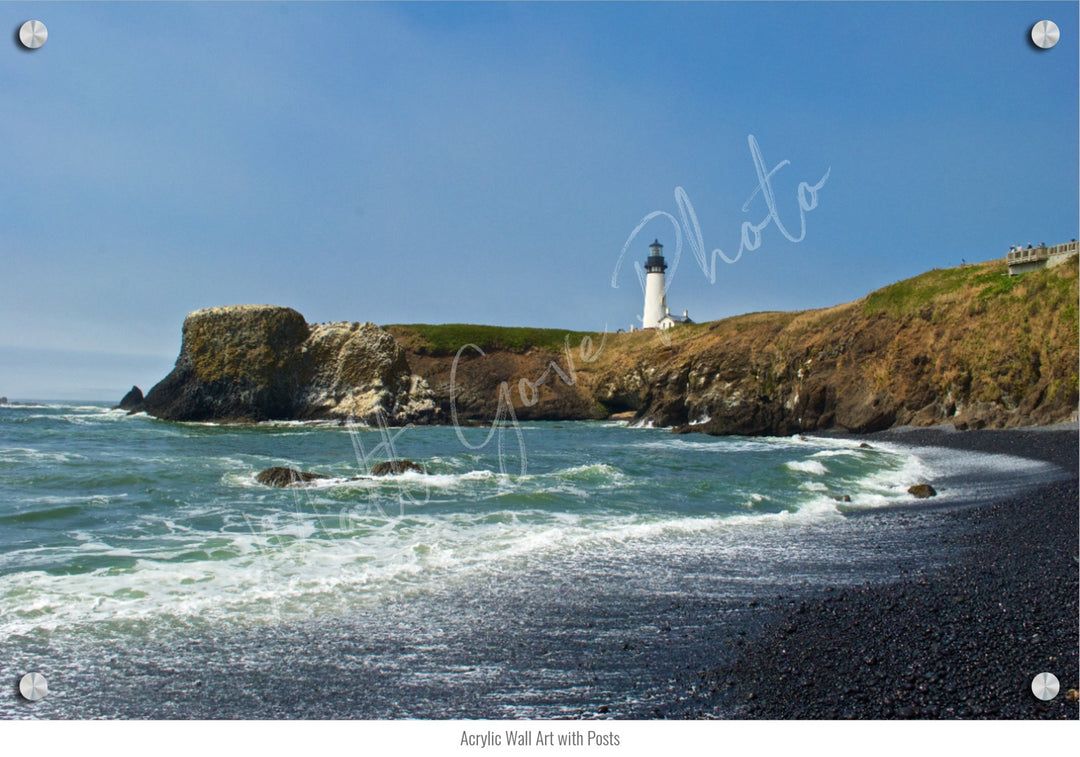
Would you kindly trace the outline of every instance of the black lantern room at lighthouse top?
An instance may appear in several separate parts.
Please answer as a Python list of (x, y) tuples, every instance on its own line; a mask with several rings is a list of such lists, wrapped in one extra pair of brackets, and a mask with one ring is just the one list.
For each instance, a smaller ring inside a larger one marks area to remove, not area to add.
[(663, 273), (667, 267), (665, 260), (662, 253), (663, 247), (657, 239), (649, 246), (650, 254), (646, 261), (645, 266), (646, 271), (650, 273), (656, 272)]

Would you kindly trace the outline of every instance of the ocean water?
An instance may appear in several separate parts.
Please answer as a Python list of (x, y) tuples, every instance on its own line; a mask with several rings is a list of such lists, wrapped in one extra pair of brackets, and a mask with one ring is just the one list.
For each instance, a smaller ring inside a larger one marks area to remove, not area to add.
[[(7, 690), (0, 699), (3, 717), (542, 717), (580, 714), (617, 699), (628, 716), (644, 716), (669, 680), (665, 659), (697, 654), (693, 612), (675, 612), (676, 628), (661, 616), (691, 597), (719, 624), (747, 599), (798, 585), (863, 579), (895, 562), (889, 548), (911, 550), (909, 542), (882, 537), (881, 518), (859, 518), (860, 513), (897, 514), (898, 522), (923, 509), (970, 501), (1045, 477), (1049, 466), (1021, 459), (822, 438), (712, 438), (601, 422), (531, 423), (493, 428), (424, 427), (396, 429), (291, 423), (232, 426), (166, 423), (95, 403), (0, 406), (0, 665), (11, 680), (33, 669), (48, 675), (53, 694), (33, 706)], [(258, 471), (278, 464), (329, 475), (309, 487), (273, 490), (254, 481)], [(366, 475), (375, 462), (400, 457), (420, 462), (428, 472), (377, 478)], [(932, 481), (940, 496), (922, 503), (906, 493), (910, 484)], [(684, 642), (658, 645), (655, 634), (678, 635), (681, 622)]]

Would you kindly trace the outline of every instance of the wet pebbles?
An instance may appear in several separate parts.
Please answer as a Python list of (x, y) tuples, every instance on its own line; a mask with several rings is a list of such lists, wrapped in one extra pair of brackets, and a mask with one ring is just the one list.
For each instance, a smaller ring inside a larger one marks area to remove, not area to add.
[[(734, 662), (700, 670), (682, 710), (668, 715), (779, 719), (1077, 719), (1078, 704), (1067, 692), (1078, 688), (1078, 594), (1078, 464), (1076, 431), (987, 431), (956, 433), (928, 430), (873, 435), (872, 439), (1019, 455), (1053, 462), (1071, 473), (1071, 480), (1050, 484), (1003, 502), (941, 512), (941, 530), (950, 556), (943, 567), (910, 572), (898, 582), (836, 589), (784, 609), (777, 620), (740, 650)], [(1041, 672), (1052, 672), (1062, 683), (1059, 695), (1045, 703), (1032, 695), (1031, 680)]]

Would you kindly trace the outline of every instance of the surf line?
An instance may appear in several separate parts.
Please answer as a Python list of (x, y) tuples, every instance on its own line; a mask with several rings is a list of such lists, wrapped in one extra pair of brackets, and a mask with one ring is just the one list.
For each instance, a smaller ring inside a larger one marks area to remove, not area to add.
[[(510, 429), (516, 437), (520, 463), (519, 476), (527, 473), (527, 454), (519, 420), (515, 411), (514, 400), (509, 381), (501, 381), (497, 391), (497, 408), (490, 430), (482, 442), (474, 444), (466, 440), (459, 418), (457, 403), (458, 390), (457, 374), (460, 361), (466, 350), (472, 350), (482, 357), (487, 355), (478, 345), (470, 343), (463, 346), (457, 351), (451, 367), (450, 380), (450, 407), (452, 424), (459, 441), (466, 448), (472, 450), (484, 449), (497, 435), (496, 447), (500, 473), (506, 474), (504, 451), (504, 434)], [(540, 376), (533, 381), (523, 377), (516, 383), (522, 407), (532, 407), (539, 402), (541, 386), (556, 377), (566, 385), (572, 387), (578, 384), (574, 357), (569, 335), (563, 340), (567, 366), (565, 371), (555, 359), (550, 361)], [(579, 346), (579, 354), (583, 363), (594, 363), (602, 352), (606, 342), (606, 328), (599, 345), (594, 351), (592, 337), (584, 335)]]
[[(684, 234), (702, 272), (712, 285), (716, 280), (716, 262), (718, 257), (729, 265), (737, 262), (745, 252), (757, 250), (761, 244), (763, 231), (772, 223), (786, 239), (794, 243), (802, 242), (806, 234), (806, 214), (818, 207), (818, 194), (825, 185), (831, 173), (831, 166), (814, 185), (801, 181), (796, 191), (799, 209), (799, 232), (797, 236), (790, 231), (781, 219), (777, 208), (776, 195), (771, 180), (775, 173), (791, 163), (786, 158), (768, 170), (757, 139), (751, 133), (747, 139), (758, 182), (756, 187), (740, 208), (743, 213), (748, 213), (750, 204), (761, 193), (767, 209), (765, 217), (757, 223), (746, 221), (742, 222), (739, 248), (735, 257), (729, 257), (718, 247), (706, 254), (702, 231), (696, 213), (687, 193), (682, 186), (675, 187), (674, 196), (680, 219), (665, 211), (657, 210), (645, 215), (626, 240), (615, 266), (611, 280), (611, 288), (618, 288), (617, 278), (623, 261), (631, 245), (643, 228), (655, 218), (662, 217), (669, 220), (675, 232), (676, 249), (667, 279), (669, 285), (674, 276), (682, 251)], [(645, 287), (645, 273), (636, 261), (634, 265), (643, 291)]]

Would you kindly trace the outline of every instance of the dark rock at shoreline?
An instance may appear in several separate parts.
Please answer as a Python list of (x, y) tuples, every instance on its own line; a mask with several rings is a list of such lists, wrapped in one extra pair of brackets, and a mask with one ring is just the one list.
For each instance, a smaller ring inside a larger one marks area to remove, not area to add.
[(420, 473), (426, 473), (423, 467), (409, 460), (393, 460), (380, 462), (372, 466), (371, 471), (371, 476), (399, 475), (408, 471), (414, 471)]
[(144, 396), (141, 390), (138, 386), (133, 386), (129, 391), (113, 409), (120, 409), (130, 411), (136, 411), (140, 409), (144, 400)]
[(936, 496), (937, 492), (930, 484), (923, 483), (909, 487), (907, 491), (915, 497), (921, 499), (929, 498)]
[[(800, 427), (784, 417), (783, 409), (767, 400), (756, 402), (737, 405), (720, 410), (711, 416), (709, 420), (702, 423), (680, 425), (672, 429), (674, 434), (703, 433), (714, 435), (735, 435), (756, 436), (769, 435), (788, 436), (798, 431)], [(665, 422), (657, 425), (667, 425)]]
[(275, 466), (264, 470), (256, 475), (256, 481), (265, 485), (275, 487), (287, 487), (293, 485), (306, 483), (316, 480), (329, 478), (328, 476), (279, 466)]

